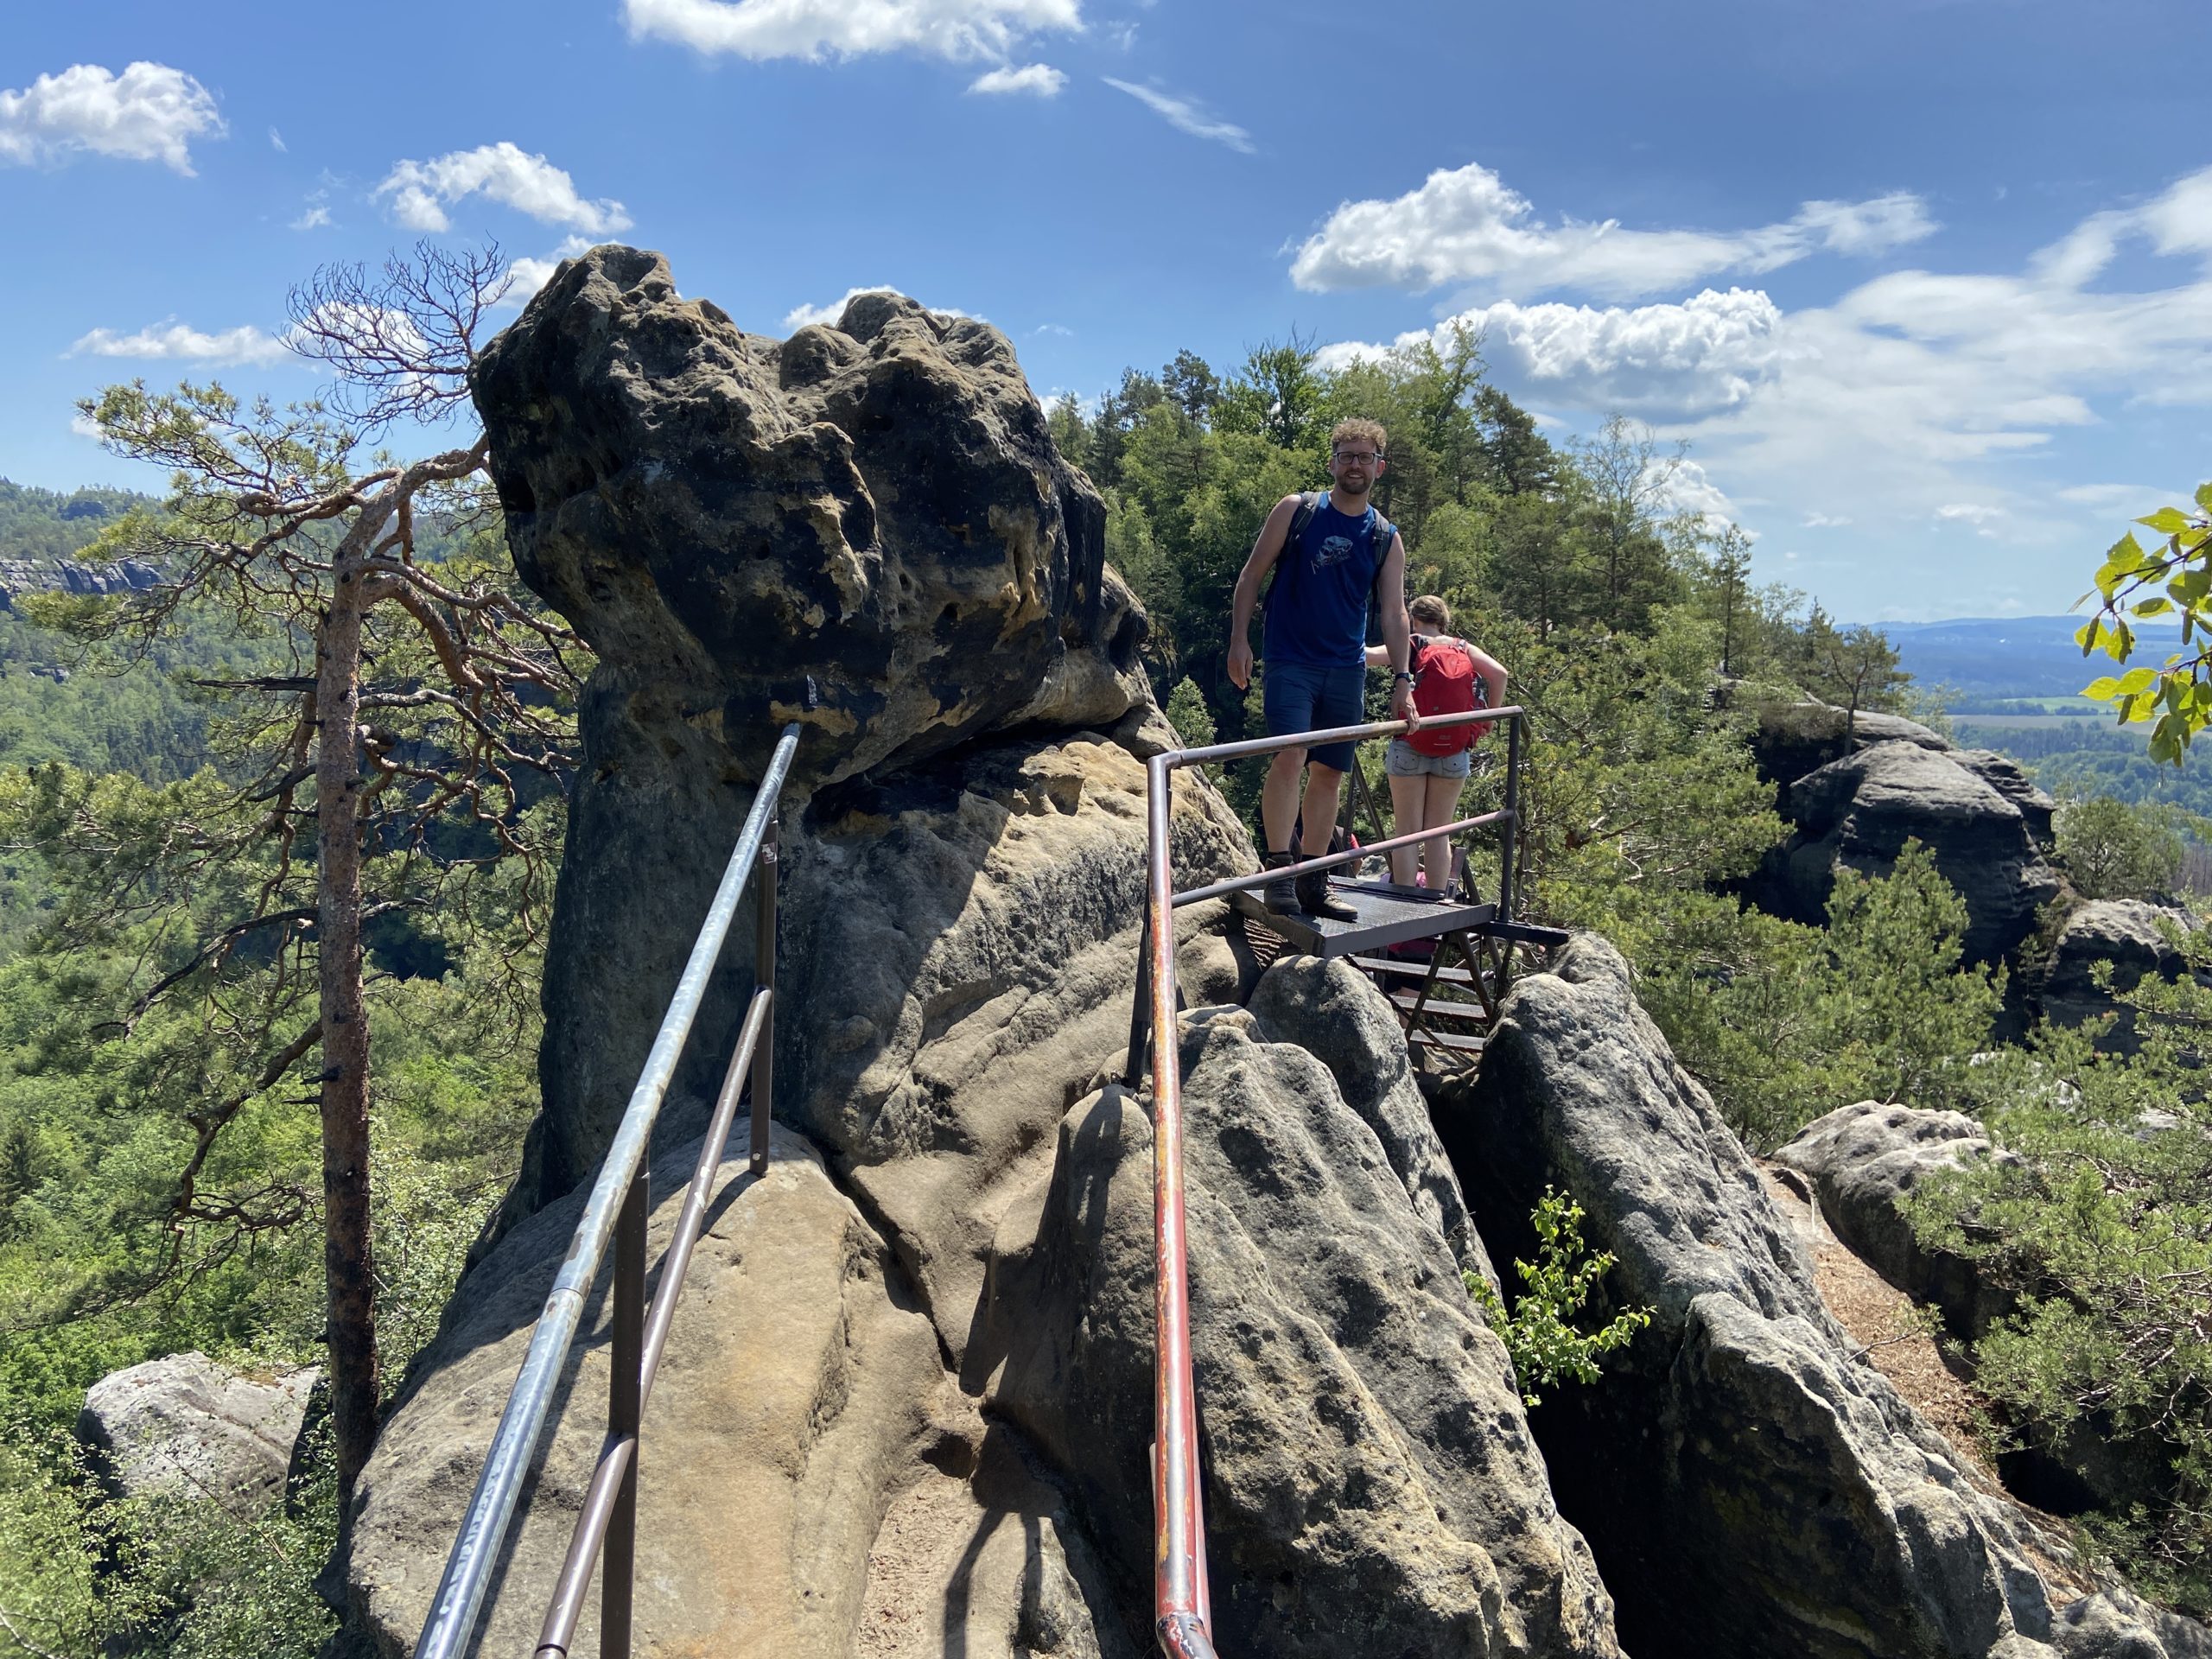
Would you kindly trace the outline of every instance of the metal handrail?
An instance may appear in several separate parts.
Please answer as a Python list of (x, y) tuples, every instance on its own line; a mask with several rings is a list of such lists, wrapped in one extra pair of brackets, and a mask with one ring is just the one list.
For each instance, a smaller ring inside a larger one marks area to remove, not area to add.
[[(631, 1647), (639, 1428), (734, 1114), (750, 1074), (752, 1174), (766, 1171), (772, 1095), (777, 918), (777, 809), (802, 728), (785, 726), (635, 1088), (602, 1164), (512, 1390), (416, 1646), (416, 1659), (460, 1659), (472, 1640), (532, 1456), (546, 1425), (559, 1376), (610, 1241), (615, 1252), (608, 1431), (540, 1637), (537, 1653), (566, 1656), (592, 1570), (602, 1551), (601, 1652), (604, 1659), (627, 1655)], [(650, 1313), (646, 1307), (647, 1153), (652, 1132), (746, 888), (757, 866), (760, 874), (753, 993)]]
[(1510, 919), (1519, 813), (1518, 778), (1525, 710), (1512, 705), (1422, 719), (1422, 728), (1508, 721), (1509, 752), (1504, 808), (1447, 826), (1215, 883), (1179, 896), (1173, 891), (1169, 840), (1171, 772), (1180, 766), (1408, 732), (1414, 722), (1389, 721), (1164, 752), (1147, 760), (1146, 950), (1152, 1026), (1153, 1118), (1155, 1173), (1155, 1409), (1153, 1481), (1155, 1518), (1155, 1626), (1160, 1648), (1172, 1659), (1213, 1659), (1189, 1317), (1179, 1064), (1175, 1030), (1178, 996), (1173, 912), (1180, 904), (1262, 885), (1288, 874), (1329, 868), (1380, 850), (1490, 823), (1505, 826), (1497, 916)]

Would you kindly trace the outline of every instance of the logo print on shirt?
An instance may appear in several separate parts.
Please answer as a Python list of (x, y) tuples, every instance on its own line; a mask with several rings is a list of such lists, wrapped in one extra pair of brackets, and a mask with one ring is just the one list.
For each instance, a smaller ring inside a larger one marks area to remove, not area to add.
[(1315, 573), (1348, 560), (1353, 550), (1352, 538), (1338, 535), (1326, 537), (1311, 559), (1309, 569)]

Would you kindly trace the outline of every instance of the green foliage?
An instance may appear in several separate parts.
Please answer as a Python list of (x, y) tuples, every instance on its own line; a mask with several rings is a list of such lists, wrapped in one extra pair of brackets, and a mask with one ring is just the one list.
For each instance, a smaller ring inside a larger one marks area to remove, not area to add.
[(1645, 958), (1638, 994), (1686, 1066), (1707, 1085), (1732, 1126), (1758, 1149), (1778, 1145), (1811, 1119), (1839, 1104), (1871, 1097), (1938, 1108), (1971, 1105), (1979, 1096), (1969, 1059), (1986, 1046), (2002, 999), (2003, 971), (1962, 963), (1965, 907), (1920, 844), (1909, 842), (1889, 875), (1874, 877), (1839, 871), (1825, 929), (1807, 928), (1738, 909), (1732, 901), (1708, 894), (1684, 906), (1666, 950)]
[(1201, 693), (1193, 681), (1186, 677), (1179, 682), (1168, 699), (1166, 715), (1185, 747), (1207, 747), (1216, 741), (1216, 727)]
[[(2171, 985), (2152, 977), (2121, 999), (2134, 1005), (2139, 1052), (2098, 1055), (2084, 1030), (2045, 1030), (2031, 1050), (2008, 1050), (1980, 1071), (1980, 1112), (1993, 1140), (2015, 1156), (1981, 1160), (1923, 1185), (1913, 1199), (1913, 1224), (1927, 1245), (1975, 1259), (1988, 1279), (2018, 1294), (2019, 1307), (1974, 1344), (1977, 1384), (2018, 1438), (2056, 1447), (2075, 1433), (2149, 1449), (2168, 1472), (2161, 1488), (2124, 1510), (2090, 1516), (2088, 1531), (2144, 1588), (2202, 1618), (2212, 1609), (2212, 1113), (2202, 1094), (2202, 1033), (2212, 1022), (2212, 989), (2188, 976)], [(2200, 976), (2212, 969), (2212, 948), (2202, 934), (2177, 940)]]
[(1572, 1379), (1587, 1385), (1599, 1380), (1599, 1357), (1624, 1347), (1651, 1319), (1651, 1309), (1624, 1308), (1595, 1332), (1581, 1331), (1575, 1322), (1617, 1258), (1607, 1253), (1586, 1254), (1580, 1230), (1585, 1214), (1578, 1204), (1548, 1185), (1530, 1218), (1540, 1244), (1536, 1262), (1515, 1261), (1515, 1271), (1522, 1284), (1510, 1309), (1478, 1273), (1464, 1274), (1468, 1290), (1506, 1345), (1525, 1404), (1532, 1408), (1542, 1403), (1537, 1388), (1550, 1389)]
[(290, 1495), (257, 1513), (238, 1513), (215, 1496), (186, 1490), (119, 1501), (102, 1493), (67, 1437), (56, 1433), (41, 1439), (22, 1438), (0, 1450), (0, 1632), (13, 1636), (13, 1651), (55, 1655), (108, 1651), (162, 1654), (177, 1659), (307, 1659), (332, 1631), (336, 1622), (312, 1583), (336, 1540), (335, 1493), (327, 1469), (316, 1462)]
[(2169, 505), (2135, 521), (2161, 537), (2146, 549), (2132, 531), (2112, 547), (2093, 579), (2101, 609), (2075, 635), (2085, 658), (2101, 650), (2115, 664), (2126, 664), (2138, 645), (2133, 622), (2172, 617), (2181, 621), (2183, 645), (2158, 667), (2138, 666), (2119, 676), (2101, 676), (2082, 689), (2082, 695), (2112, 705), (2122, 724), (2143, 719), (2153, 722), (2148, 747), (2152, 760), (2177, 765), (2194, 735), (2212, 721), (2212, 652), (2202, 638), (2212, 631), (2212, 482), (2200, 486), (2190, 508)]
[(2186, 847), (2182, 830), (2172, 810), (2155, 805), (2132, 805), (2107, 795), (2062, 799), (2053, 819), (2058, 853), (2076, 889), (2087, 899), (2146, 899), (2170, 893), (2179, 874)]

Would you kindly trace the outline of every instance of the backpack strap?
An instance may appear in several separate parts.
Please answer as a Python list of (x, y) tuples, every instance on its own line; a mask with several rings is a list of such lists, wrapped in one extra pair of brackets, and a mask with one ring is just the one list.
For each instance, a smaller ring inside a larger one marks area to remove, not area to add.
[(1379, 602), (1382, 572), (1392, 540), (1397, 533), (1395, 524), (1376, 512), (1375, 518), (1373, 545), (1378, 550), (1375, 575), (1371, 587), (1372, 594)]
[(1296, 544), (1314, 516), (1321, 499), (1321, 492), (1301, 492), (1299, 505), (1287, 530), (1284, 543), (1277, 556), (1287, 553)]

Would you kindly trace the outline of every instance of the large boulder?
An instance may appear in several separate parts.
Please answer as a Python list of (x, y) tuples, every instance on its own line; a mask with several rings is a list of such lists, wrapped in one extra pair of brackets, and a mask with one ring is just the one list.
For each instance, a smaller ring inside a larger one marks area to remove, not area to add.
[(283, 1496), (287, 1473), (319, 1371), (302, 1368), (264, 1380), (243, 1376), (193, 1351), (145, 1362), (102, 1378), (89, 1389), (75, 1428), (105, 1485), (118, 1496), (138, 1499), (163, 1494), (213, 1498), (239, 1516), (252, 1514)]
[[(918, 1605), (914, 1575), (958, 1592), (975, 1654), (1032, 1652), (1077, 1659), (1128, 1651), (1084, 1544), (1066, 1541), (1065, 1506), (1000, 1430), (996, 1445), (948, 1377), (932, 1331), (887, 1249), (803, 1141), (778, 1129), (765, 1178), (745, 1173), (743, 1147), (725, 1160), (641, 1433), (637, 1620), (640, 1650), (650, 1653), (766, 1653), (833, 1659), (870, 1650), (862, 1634)], [(579, 1192), (518, 1225), (467, 1278), (361, 1480), (348, 1569), (356, 1622), (385, 1656), (411, 1653), (516, 1371), (582, 1206)], [(483, 1620), (483, 1652), (532, 1651), (604, 1433), (610, 1333), (604, 1273), (569, 1366)], [(698, 1147), (676, 1148), (654, 1168), (651, 1247), (664, 1248)], [(950, 1535), (982, 1559), (1000, 1517), (1022, 1521), (955, 1587), (926, 1563)], [(589, 1599), (575, 1648), (594, 1649), (597, 1598)], [(916, 1493), (935, 1506), (926, 1536), (912, 1525)], [(1023, 1629), (1057, 1631), (1056, 1642), (1012, 1645)]]
[(1797, 827), (1789, 842), (1770, 856), (1753, 887), (1763, 906), (1789, 918), (1815, 925), (1823, 919), (1837, 869), (1849, 868), (1868, 874), (1889, 874), (1909, 840), (1927, 846), (1940, 873), (1957, 889), (1968, 913), (1964, 950), (1976, 961), (1996, 961), (2011, 952), (2034, 930), (2038, 909), (2059, 893), (2062, 884), (2019, 803), (1957, 756), (1907, 740), (1877, 741), (1811, 772), (1787, 787), (1783, 810)]
[[(2041, 1010), (2053, 1022), (2072, 1026), (2113, 1015), (2111, 1026), (2098, 1036), (2101, 1047), (2129, 1052), (2136, 1046), (2133, 1009), (2117, 1001), (2113, 993), (2133, 990), (2148, 973), (2172, 980), (2186, 970), (2186, 957), (2169, 937), (2171, 930), (2190, 931), (2194, 923), (2186, 912), (2133, 899), (2085, 901), (2069, 915), (2051, 948), (2040, 988)], [(2110, 964), (2108, 986), (2097, 984), (2098, 964)]]
[[(836, 327), (810, 327), (781, 342), (742, 334), (711, 302), (682, 300), (660, 256), (610, 245), (565, 263), (478, 362), (472, 382), (518, 570), (599, 654), (581, 707), (583, 747), (545, 972), (544, 1110), (512, 1215), (570, 1188), (594, 1166), (630, 1090), (781, 727), (803, 727), (785, 818), (791, 828), (822, 785), (911, 768), (996, 729), (1135, 729), (1154, 718), (1136, 652), (1146, 626), (1141, 607), (1103, 563), (1103, 504), (1086, 480), (1058, 456), (1008, 344), (995, 329), (882, 293), (855, 298)], [(732, 949), (710, 991), (677, 1093), (709, 1096), (751, 984), (749, 951)], [(801, 1055), (800, 1020), (785, 1021), (785, 1053)], [(817, 918), (798, 913), (785, 934), (804, 938)], [(786, 867), (810, 855), (794, 833)]]
[[(1452, 1247), (1413, 1198), (1376, 1131), (1346, 1103), (1328, 1068), (1300, 1047), (1268, 1041), (1249, 1012), (1215, 1009), (1193, 1014), (1183, 1052), (1192, 1316), (1216, 1641), (1220, 1651), (1295, 1659), (1355, 1653), (1404, 1656), (1615, 1655), (1611, 1609), (1581, 1538), (1555, 1510), (1503, 1347), (1470, 1303)], [(1006, 1216), (969, 1376), (1067, 1476), (1128, 1598), (1141, 1604), (1150, 1578), (1152, 1515), (1145, 1460), (1152, 1427), (1152, 1136), (1139, 1102), (1112, 1086), (1076, 1106), (1059, 1126), (1051, 1178)]]
[(1928, 1249), (1918, 1239), (1907, 1215), (1906, 1199), (1923, 1179), (1997, 1154), (1979, 1122), (1960, 1113), (1864, 1101), (1831, 1112), (1810, 1123), (1773, 1155), (1776, 1161), (1806, 1177), (1823, 1214), (1838, 1239), (1893, 1286), (1921, 1302), (1939, 1306), (1955, 1331), (1976, 1338), (2013, 1305), (2010, 1294), (1986, 1282), (1977, 1263), (1948, 1251)]
[(1979, 1486), (1948, 1446), (1862, 1357), (1821, 1301), (1799, 1243), (1765, 1192), (1758, 1170), (1633, 999), (1627, 965), (1609, 944), (1580, 937), (1560, 955), (1554, 970), (1518, 982), (1473, 1083), (1440, 1098), (1440, 1122), (1486, 1239), (1499, 1257), (1535, 1255), (1529, 1212), (1548, 1185), (1582, 1205), (1590, 1246), (1617, 1256), (1601, 1308), (1648, 1306), (1653, 1321), (1590, 1388), (1556, 1391), (1534, 1416), (1562, 1511), (1585, 1530), (1618, 1602), (1624, 1645), (1643, 1659), (1758, 1659), (1782, 1654), (1853, 1659), (2170, 1652), (2149, 1624), (2104, 1603), (2082, 1608), (2028, 1548), (2023, 1512)]

